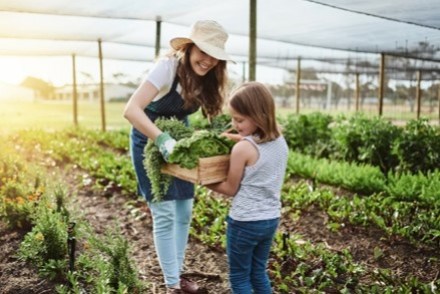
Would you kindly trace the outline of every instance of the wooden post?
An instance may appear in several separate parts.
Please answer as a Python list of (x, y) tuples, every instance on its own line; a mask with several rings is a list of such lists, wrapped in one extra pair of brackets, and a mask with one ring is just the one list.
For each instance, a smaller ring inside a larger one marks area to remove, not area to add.
[(299, 114), (300, 110), (300, 89), (301, 71), (301, 59), (299, 56), (297, 60), (296, 80), (296, 113)]
[(98, 39), (99, 56), (100, 74), (100, 96), (101, 116), (101, 121), (102, 131), (105, 132), (106, 130), (105, 110), (105, 106), (104, 89), (103, 67), (103, 62), (102, 47), (102, 43), (101, 39)]
[(78, 121), (77, 116), (78, 118), (77, 103), (77, 89), (76, 70), (76, 61), (75, 54), (72, 54), (72, 75), (73, 81), (72, 85), (73, 111), (73, 118), (74, 126), (77, 127), (78, 125)]
[(416, 75), (417, 77), (417, 83), (416, 94), (417, 112), (416, 118), (418, 119), (420, 118), (421, 110), (421, 72), (422, 71), (418, 70)]
[(357, 112), (359, 111), (360, 101), (360, 86), (359, 77), (359, 73), (356, 73), (355, 76), (356, 89), (355, 90), (355, 111)]
[(382, 116), (383, 112), (383, 106), (384, 82), (384, 78), (385, 58), (385, 54), (383, 53), (381, 53), (380, 69), (379, 74), (379, 87), (378, 91), (379, 107), (379, 116)]
[(249, 46), (249, 81), (255, 81), (256, 77), (256, 61), (257, 49), (256, 45), (257, 33), (257, 5), (256, 0), (250, 0), (250, 20), (249, 39), (250, 37)]
[(161, 17), (157, 17), (156, 20), (156, 33), (155, 50), (155, 58), (158, 58), (160, 54), (161, 42)]

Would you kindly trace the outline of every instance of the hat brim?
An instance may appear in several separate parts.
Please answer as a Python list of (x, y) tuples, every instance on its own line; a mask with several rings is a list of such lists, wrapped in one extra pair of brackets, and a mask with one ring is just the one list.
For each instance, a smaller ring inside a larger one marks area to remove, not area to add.
[(196, 45), (203, 51), (209, 55), (219, 60), (230, 61), (234, 63), (235, 63), (227, 53), (221, 48), (216, 47), (204, 42), (200, 42), (194, 41), (190, 38), (178, 37), (179, 38), (174, 38), (170, 40), (170, 44), (173, 49), (177, 50), (181, 49), (183, 45), (191, 43), (193, 43)]
[(170, 40), (170, 44), (173, 49), (177, 50), (181, 49), (182, 46), (189, 43), (194, 43), (191, 39), (182, 37), (177, 37), (179, 38), (174, 38)]

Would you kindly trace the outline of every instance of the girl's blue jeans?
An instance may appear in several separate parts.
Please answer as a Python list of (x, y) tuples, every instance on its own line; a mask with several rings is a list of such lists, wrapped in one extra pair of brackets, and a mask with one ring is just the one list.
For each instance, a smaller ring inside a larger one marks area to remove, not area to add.
[(229, 267), (229, 276), (232, 292), (235, 294), (267, 294), (272, 292), (270, 280), (266, 270), (267, 264), (274, 235), (279, 223), (279, 218), (269, 220), (253, 221), (236, 221), (229, 217), (227, 219), (228, 224), (227, 229), (227, 252)]
[(191, 219), (193, 203), (193, 198), (186, 200), (175, 200), (156, 202), (148, 202), (153, 218), (153, 232), (156, 251), (165, 280), (165, 284), (169, 287), (179, 284), (180, 280), (180, 274), (183, 267), (183, 263), (188, 237)]

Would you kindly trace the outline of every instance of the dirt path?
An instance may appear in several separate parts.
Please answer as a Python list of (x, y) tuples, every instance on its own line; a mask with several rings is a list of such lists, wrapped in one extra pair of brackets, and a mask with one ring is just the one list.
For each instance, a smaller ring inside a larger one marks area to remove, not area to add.
[[(151, 216), (148, 208), (144, 201), (130, 201), (124, 196), (115, 191), (111, 197), (105, 197), (102, 191), (94, 192), (92, 188), (81, 184), (81, 180), (85, 176), (80, 173), (69, 173), (63, 177), (75, 195), (73, 204), (84, 216), (94, 228), (98, 234), (102, 234), (110, 226), (119, 225), (122, 233), (132, 247), (132, 256), (139, 270), (140, 278), (151, 285), (151, 293), (165, 293), (163, 279), (154, 247), (152, 236)], [(214, 251), (190, 237), (185, 260), (185, 274), (207, 288), (210, 293), (228, 293), (227, 270), (226, 257), (224, 253)]]

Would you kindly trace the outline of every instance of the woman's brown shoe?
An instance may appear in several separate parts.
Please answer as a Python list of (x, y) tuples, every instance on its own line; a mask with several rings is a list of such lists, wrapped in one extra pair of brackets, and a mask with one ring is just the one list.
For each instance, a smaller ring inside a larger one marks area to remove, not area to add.
[(192, 281), (187, 278), (183, 277), (181, 277), (180, 280), (180, 286), (183, 293), (194, 294), (208, 293), (206, 289), (204, 288), (199, 287), (196, 282)]

